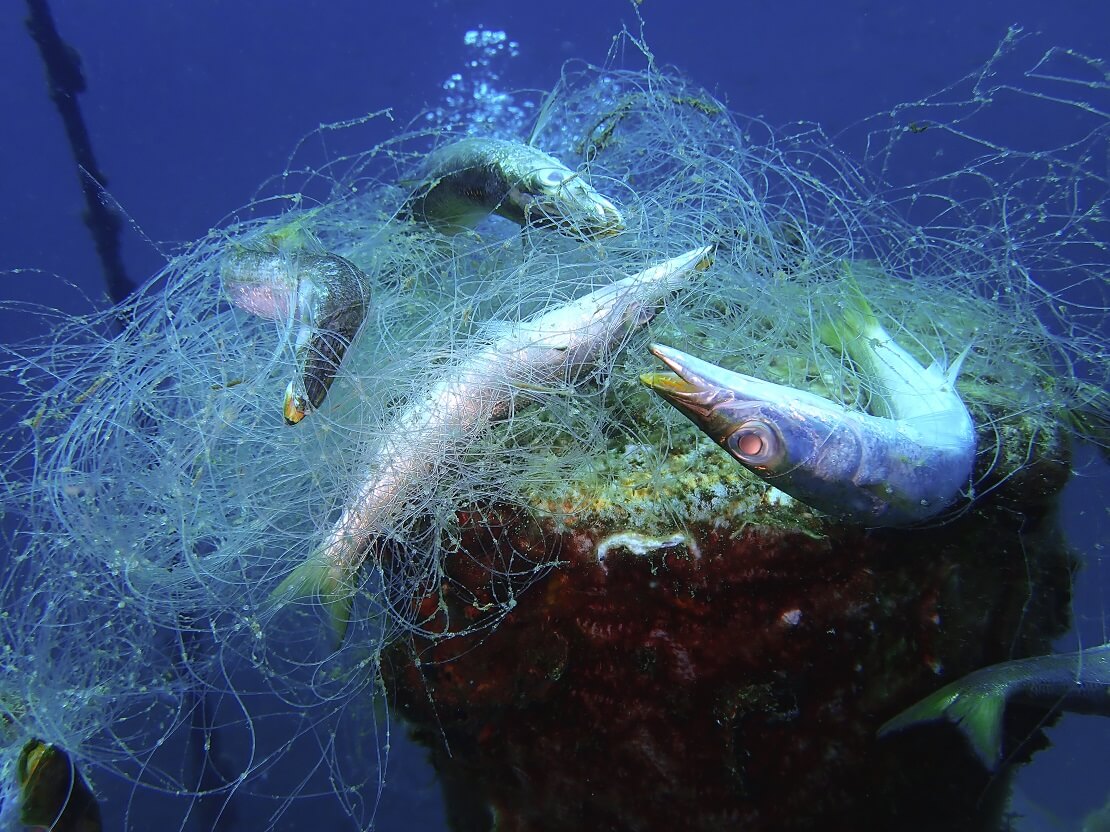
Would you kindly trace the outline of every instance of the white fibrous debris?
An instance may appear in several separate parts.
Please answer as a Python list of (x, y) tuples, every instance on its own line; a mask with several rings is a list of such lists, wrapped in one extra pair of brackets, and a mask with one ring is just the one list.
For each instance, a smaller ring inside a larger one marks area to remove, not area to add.
[(661, 551), (682, 547), (694, 552), (694, 548), (685, 534), (678, 532), (668, 537), (662, 538), (657, 538), (635, 533), (625, 533), (613, 534), (597, 544), (596, 551), (599, 564), (604, 565), (604, 561), (610, 551), (617, 549), (624, 549), (638, 556), (645, 556)]

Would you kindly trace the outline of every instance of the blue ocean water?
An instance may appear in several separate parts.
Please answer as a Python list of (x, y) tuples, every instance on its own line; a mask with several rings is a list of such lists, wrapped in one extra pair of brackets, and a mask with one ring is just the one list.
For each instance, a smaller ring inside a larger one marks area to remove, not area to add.
[[(1106, 1), (974, 3), (941, 0), (927, 4), (900, 2), (686, 2), (597, 0), (536, 4), (498, 0), (430, 0), (393, 4), (332, 0), (231, 4), (210, 0), (165, 0), (113, 5), (57, 0), (52, 5), (60, 33), (79, 51), (89, 90), (80, 100), (109, 191), (135, 224), (124, 233), (125, 259), (131, 275), (141, 280), (161, 267), (164, 249), (201, 236), (251, 197), (258, 185), (284, 166), (298, 140), (318, 126), (390, 107), (400, 124), (443, 99), (443, 83), (469, 59), (462, 36), (478, 26), (505, 33), (520, 46), (501, 77), (506, 89), (550, 88), (567, 58), (602, 63), (623, 24), (639, 33), (638, 10), (653, 54), (711, 89), (733, 109), (781, 126), (799, 120), (818, 122), (834, 137), (873, 113), (924, 97), (983, 65), (1014, 23), (1039, 36), (1038, 44), (1059, 45), (1110, 61), (1110, 5)], [(6, 276), (0, 297), (37, 299), (74, 312), (102, 301), (99, 266), (80, 216), (84, 208), (68, 145), (46, 91), (40, 59), (23, 27), (24, 4), (10, 2), (0, 12), (0, 53), (5, 56), (0, 95), (0, 183), (8, 209), (0, 229), (0, 269), (33, 269), (65, 278), (76, 290), (31, 271)], [(1104, 802), (1110, 789), (1110, 725), (1105, 719), (1068, 717), (1051, 734), (1058, 745), (1022, 774), (1020, 793), (1044, 815), (1023, 828), (1074, 828), (1075, 819)], [(1103, 612), (1110, 589), (1110, 566), (1097, 560), (1107, 543), (1108, 468), (1092, 452), (1082, 452), (1066, 500), (1066, 519), (1073, 544), (1091, 563), (1077, 584), (1077, 618), (1085, 643), (1107, 639)], [(382, 830), (444, 828), (435, 779), (416, 748), (397, 748), (388, 775), (390, 790), (377, 819)], [(1054, 124), (1016, 121), (997, 125), (1001, 133), (1051, 144)], [(5, 314), (0, 337), (14, 341), (31, 334), (35, 321)], [(934, 161), (925, 157), (896, 175), (911, 182)], [(298, 828), (295, 808), (282, 823)], [(383, 119), (380, 138), (392, 127)], [(1059, 647), (1075, 649), (1069, 637)]]

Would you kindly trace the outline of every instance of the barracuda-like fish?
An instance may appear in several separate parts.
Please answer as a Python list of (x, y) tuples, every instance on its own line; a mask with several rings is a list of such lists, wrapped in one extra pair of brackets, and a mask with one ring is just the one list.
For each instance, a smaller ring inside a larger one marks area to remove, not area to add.
[(879, 731), (880, 737), (923, 723), (944, 720), (955, 724), (964, 735), (985, 767), (993, 771), (1001, 763), (1002, 746), (1001, 728), (1006, 704), (1013, 702), (1077, 713), (1110, 716), (1110, 643), (1078, 652), (1040, 656), (1001, 663), (978, 670), (940, 689), (884, 724)]
[(727, 370), (672, 348), (654, 344), (651, 349), (674, 373), (647, 373), (640, 380), (669, 402), (749, 470), (796, 499), (825, 513), (869, 526), (899, 526), (931, 518), (950, 505), (969, 481), (975, 454), (975, 433), (970, 415), (953, 386), (966, 350), (945, 373), (936, 363), (926, 369), (889, 337), (859, 293), (844, 318), (824, 334), (829, 341), (852, 357), (885, 404), (883, 416), (855, 411), (817, 395)]
[(292, 314), (298, 325), (295, 344), (296, 372), (285, 393), (283, 411), (286, 424), (299, 423), (309, 411), (320, 407), (337, 373), (346, 351), (366, 316), (369, 302), (369, 281), (357, 266), (339, 255), (237, 248), (224, 259), (221, 272), (225, 290), (233, 304), (253, 314), (273, 319), (287, 318)]
[(525, 226), (552, 228), (568, 236), (598, 240), (620, 233), (625, 228), (622, 216), (616, 207), (591, 186), (583, 177), (552, 156), (530, 145), (489, 138), (467, 138), (433, 151), (427, 160), (423, 183), (406, 205), (405, 213), (446, 233), (453, 234), (472, 227), (491, 212)]
[(367, 553), (368, 543), (383, 533), (410, 496), (434, 478), (443, 462), (458, 455), (495, 421), (509, 416), (524, 401), (535, 400), (558, 384), (570, 384), (601, 366), (626, 336), (651, 320), (663, 298), (687, 286), (693, 273), (708, 268), (711, 248), (705, 247), (688, 252), (513, 325), (489, 345), (474, 350), (442, 373), (424, 394), (405, 405), (389, 428), (342, 512), (322, 544), (280, 584), (271, 597), (277, 602), (316, 595), (327, 607), (337, 635), (342, 638), (349, 617), (354, 578)]

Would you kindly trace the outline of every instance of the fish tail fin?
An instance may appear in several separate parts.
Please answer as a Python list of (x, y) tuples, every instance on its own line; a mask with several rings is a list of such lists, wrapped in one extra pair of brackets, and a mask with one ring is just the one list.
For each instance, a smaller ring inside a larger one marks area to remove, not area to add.
[(853, 277), (850, 266), (845, 265), (844, 284), (848, 290), (835, 315), (827, 316), (818, 326), (818, 335), (823, 343), (856, 360), (868, 339), (889, 340), (889, 336), (878, 320), (865, 296)]
[(945, 720), (957, 726), (967, 739), (976, 755), (988, 770), (995, 770), (1001, 755), (1001, 726), (1006, 703), (1005, 690), (997, 687), (989, 691), (966, 689), (956, 682), (937, 691), (886, 722), (878, 731), (880, 737), (926, 722)]
[(817, 326), (817, 334), (821, 341), (854, 363), (878, 395), (871, 400), (870, 411), (876, 416), (892, 418), (897, 414), (891, 401), (905, 399), (899, 394), (905, 391), (908, 376), (912, 375), (912, 368), (905, 367), (902, 361), (891, 362), (892, 351), (896, 359), (901, 351), (893, 343), (890, 336), (880, 323), (867, 299), (854, 278), (850, 265), (845, 264), (843, 284), (848, 289), (834, 312), (828, 315)]
[(340, 572), (316, 551), (291, 572), (270, 595), (269, 600), (272, 606), (280, 606), (291, 601), (307, 598), (317, 598), (323, 606), (328, 618), (336, 646), (342, 643), (349, 624), (354, 594), (353, 575)]

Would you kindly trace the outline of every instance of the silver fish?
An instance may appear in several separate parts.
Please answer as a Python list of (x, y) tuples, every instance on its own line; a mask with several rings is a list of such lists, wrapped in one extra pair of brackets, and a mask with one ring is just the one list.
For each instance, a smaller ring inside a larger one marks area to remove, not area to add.
[(953, 386), (966, 350), (945, 373), (935, 364), (926, 369), (889, 337), (860, 295), (845, 319), (834, 328), (837, 342), (858, 364), (886, 404), (886, 415), (878, 416), (854, 411), (821, 396), (730, 371), (669, 347), (654, 344), (650, 348), (674, 373), (645, 373), (640, 380), (675, 407), (749, 470), (803, 503), (831, 515), (869, 526), (899, 526), (929, 519), (951, 505), (969, 481), (975, 454), (975, 433), (970, 415)]
[(337, 373), (347, 349), (366, 316), (369, 303), (369, 281), (359, 268), (345, 258), (329, 253), (321, 254), (240, 248), (235, 249), (224, 259), (221, 272), (225, 289), (233, 304), (253, 314), (275, 319), (293, 317), (299, 324), (295, 344), (297, 370), (285, 393), (283, 412), (286, 424), (299, 423), (309, 411), (320, 408)]
[(496, 420), (509, 416), (524, 400), (536, 400), (555, 385), (571, 383), (597, 368), (628, 334), (648, 323), (664, 298), (688, 285), (692, 273), (708, 268), (711, 248), (703, 246), (512, 325), (489, 345), (476, 349), (441, 373), (425, 394), (407, 403), (386, 431), (363, 476), (321, 546), (280, 584), (271, 597), (277, 602), (316, 595), (327, 607), (337, 635), (341, 638), (348, 622), (354, 578), (366, 555), (368, 543), (382, 532), (411, 495), (436, 477), (445, 460), (456, 457)]
[(1001, 763), (1002, 745), (1001, 727), (1006, 704), (1013, 702), (1078, 713), (1110, 716), (1110, 643), (1078, 652), (1040, 656), (1005, 662), (981, 669), (943, 687), (884, 724), (879, 731), (880, 737), (923, 723), (943, 720), (955, 724), (964, 735), (985, 767), (993, 771)]
[(428, 157), (423, 183), (405, 207), (404, 213), (445, 233), (453, 234), (472, 227), (491, 212), (524, 226), (552, 228), (568, 236), (590, 239), (600, 239), (620, 233), (625, 227), (620, 211), (580, 175), (552, 156), (530, 145), (490, 138), (468, 138), (437, 149)]

